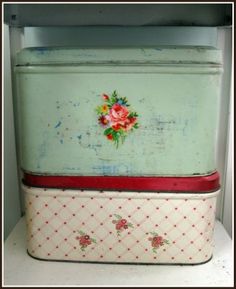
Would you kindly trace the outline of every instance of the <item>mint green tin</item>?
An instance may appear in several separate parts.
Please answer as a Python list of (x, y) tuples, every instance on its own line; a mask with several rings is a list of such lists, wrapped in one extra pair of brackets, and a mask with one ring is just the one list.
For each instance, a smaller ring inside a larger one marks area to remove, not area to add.
[(17, 55), (17, 64), (15, 68), (17, 84), (17, 114), (20, 131), (20, 154), (22, 169), (30, 173), (58, 175), (88, 175), (101, 176), (105, 175), (142, 176), (175, 175), (185, 176), (210, 174), (216, 170), (216, 137), (219, 105), (220, 77), (222, 70), (221, 51), (210, 47), (173, 47), (118, 48), (32, 48), (24, 49)]

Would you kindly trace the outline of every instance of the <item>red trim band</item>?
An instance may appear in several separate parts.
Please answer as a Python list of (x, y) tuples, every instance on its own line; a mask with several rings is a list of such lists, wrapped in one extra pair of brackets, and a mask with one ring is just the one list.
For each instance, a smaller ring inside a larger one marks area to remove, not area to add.
[(111, 190), (134, 191), (163, 191), (186, 192), (209, 192), (214, 191), (220, 188), (219, 179), (219, 172), (214, 173), (206, 176), (182, 177), (145, 177), (101, 176), (51, 176), (35, 175), (24, 173), (24, 184), (34, 187), (38, 187), (72, 189), (103, 190)]

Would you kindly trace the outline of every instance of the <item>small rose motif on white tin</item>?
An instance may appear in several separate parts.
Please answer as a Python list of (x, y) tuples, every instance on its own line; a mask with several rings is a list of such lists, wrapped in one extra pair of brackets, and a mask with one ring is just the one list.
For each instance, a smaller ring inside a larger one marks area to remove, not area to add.
[(98, 117), (98, 123), (105, 129), (104, 134), (109, 141), (113, 142), (116, 146), (117, 149), (120, 143), (124, 143), (124, 141), (128, 134), (138, 128), (140, 127), (137, 121), (138, 115), (135, 111), (130, 110), (129, 107), (130, 106), (126, 97), (118, 97), (116, 90), (110, 96), (106, 94), (102, 95), (104, 101), (103, 105), (97, 107), (96, 110)]
[(81, 236), (77, 236), (76, 239), (77, 240), (78, 240), (80, 245), (80, 249), (83, 251), (85, 251), (85, 247), (86, 248), (93, 243), (96, 243), (96, 240), (93, 238), (92, 238), (88, 235), (82, 231), (80, 231), (82, 230), (78, 231), (80, 235)]
[(166, 244), (170, 244), (168, 240), (163, 238), (163, 237), (159, 235), (155, 232), (151, 232), (150, 234), (154, 237), (150, 237), (147, 239), (151, 242), (152, 250), (155, 253), (157, 253), (157, 249), (160, 247), (165, 245)]
[(133, 227), (132, 223), (129, 222), (125, 219), (120, 216), (121, 215), (114, 214), (114, 215), (116, 219), (111, 222), (114, 224), (115, 224), (116, 232), (117, 230), (117, 235), (120, 236), (123, 231), (131, 227), (132, 229)]

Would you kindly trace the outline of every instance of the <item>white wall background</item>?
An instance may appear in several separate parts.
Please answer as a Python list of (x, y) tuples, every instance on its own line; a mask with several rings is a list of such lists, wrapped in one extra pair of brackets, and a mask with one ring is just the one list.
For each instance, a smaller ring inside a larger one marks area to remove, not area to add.
[(233, 205), (232, 198), (233, 194), (232, 181), (232, 163), (233, 155), (232, 144), (233, 142), (232, 137), (233, 129), (232, 131), (233, 121), (233, 105), (232, 72), (232, 30), (226, 27), (222, 27), (218, 28), (217, 39), (217, 47), (222, 50), (223, 58), (223, 64), (224, 72), (222, 76), (221, 95), (220, 107), (219, 116), (219, 122), (217, 144), (217, 160), (218, 168), (221, 174), (222, 192), (220, 200), (218, 202), (218, 215), (220, 219), (223, 223), (229, 234), (232, 236), (232, 217)]
[[(224, 58), (224, 74), (222, 80), (222, 86), (220, 106), (219, 126), (217, 144), (218, 151), (217, 156), (217, 167), (222, 177), (221, 181), (222, 189), (222, 193), (218, 200), (217, 218), (223, 221), (229, 233), (231, 233), (232, 223), (232, 206), (231, 202), (232, 190), (230, 186), (231, 180), (231, 162), (232, 151), (229, 150), (229, 122), (231, 67), (231, 43), (232, 33), (231, 28), (225, 27), (220, 28), (208, 27), (28, 27), (24, 28), (10, 28), (10, 39), (11, 43), (10, 48), (12, 64), (14, 66), (14, 59), (16, 52), (25, 47), (40, 46), (94, 46), (115, 45), (119, 46), (126, 45), (138, 46), (145, 45), (203, 45), (214, 46), (222, 49)], [(5, 196), (8, 195), (9, 187), (14, 183), (11, 195), (14, 200), (14, 204), (18, 209), (13, 210), (13, 201), (9, 197), (5, 197), (5, 225), (6, 235), (12, 228), (10, 216), (7, 212), (12, 212), (15, 220), (19, 219), (19, 193), (17, 184), (16, 165), (15, 160), (12, 159), (5, 171), (6, 180), (5, 185)], [(9, 104), (5, 109), (5, 115), (10, 118), (5, 125), (5, 134), (7, 135), (5, 147), (6, 161), (14, 155), (14, 131), (12, 119), (11, 89), (5, 90), (5, 98)], [(5, 32), (5, 42), (7, 42), (9, 36), (7, 26)], [(9, 51), (6, 47), (5, 54), (5, 58), (9, 60)], [(10, 78), (10, 72), (8, 71), (8, 75)], [(11, 175), (14, 170), (15, 174)], [(11, 143), (12, 147), (8, 147)], [(23, 205), (21, 209), (23, 212)]]
[(15, 136), (13, 116), (12, 84), (11, 72), (10, 57), (9, 27), (6, 25), (4, 25), (4, 88), (4, 145), (3, 143), (4, 151), (4, 180), (3, 178), (4, 194), (3, 196), (4, 200), (4, 239), (7, 237), (21, 216), (20, 201), (17, 170), (16, 155), (15, 140)]

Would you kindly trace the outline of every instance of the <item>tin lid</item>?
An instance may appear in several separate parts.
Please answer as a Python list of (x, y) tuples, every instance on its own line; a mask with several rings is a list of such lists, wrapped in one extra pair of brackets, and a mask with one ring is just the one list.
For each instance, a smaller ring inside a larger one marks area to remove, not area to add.
[(26, 186), (38, 187), (64, 189), (74, 189), (97, 190), (111, 190), (134, 191), (149, 191), (172, 192), (186, 192), (205, 193), (218, 190), (220, 186), (219, 181), (219, 173), (217, 172), (210, 175), (185, 177), (132, 177), (104, 176), (100, 177), (94, 176), (68, 176), (46, 175), (34, 175), (25, 172), (23, 181)]
[(197, 64), (220, 65), (222, 62), (222, 58), (221, 51), (213, 47), (193, 46), (160, 46), (156, 47), (148, 47), (138, 48), (124, 47), (120, 48), (114, 47), (101, 48), (57, 47), (43, 47), (25, 48), (18, 53), (16, 61), (16, 65), (20, 66), (45, 65), (71, 65), (92, 64), (123, 65), (127, 64), (132, 65), (143, 64), (141, 65), (156, 64)]

